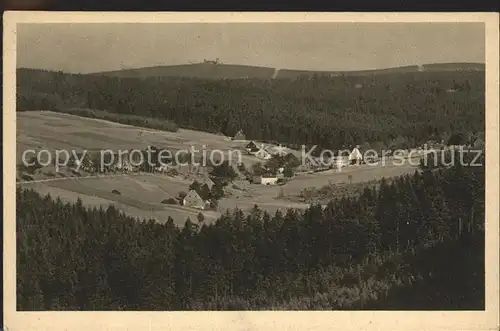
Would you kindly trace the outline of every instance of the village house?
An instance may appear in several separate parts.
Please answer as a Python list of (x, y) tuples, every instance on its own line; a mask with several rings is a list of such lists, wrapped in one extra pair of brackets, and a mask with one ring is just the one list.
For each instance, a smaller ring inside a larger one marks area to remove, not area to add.
[(165, 164), (162, 165), (157, 167), (155, 167), (155, 171), (163, 174), (167, 173), (168, 169), (168, 166)]
[(255, 178), (255, 183), (265, 185), (273, 185), (277, 184), (279, 178), (275, 175), (262, 175)]
[(207, 186), (211, 191), (215, 184), (212, 179), (208, 177), (205, 177), (197, 181), (202, 185), (207, 185)]
[(350, 164), (361, 164), (363, 159), (363, 157), (359, 149), (359, 146), (356, 146), (350, 154), (348, 158)]
[(336, 169), (341, 169), (341, 168), (346, 166), (349, 165), (349, 160), (347, 157), (343, 156), (339, 156), (333, 158), (330, 163), (331, 167), (331, 168)]
[(241, 130), (239, 130), (235, 135), (233, 138), (233, 140), (237, 141), (246, 140), (246, 137), (243, 131)]
[(252, 155), (257, 152), (259, 151), (259, 147), (257, 145), (254, 141), (252, 141), (245, 146), (245, 150), (250, 154)]
[(131, 164), (126, 160), (119, 160), (115, 165), (115, 169), (120, 171), (129, 172), (134, 170)]
[(199, 209), (205, 209), (206, 204), (203, 200), (195, 190), (190, 190), (189, 192), (183, 200), (183, 205), (187, 207)]
[(82, 154), (77, 154), (77, 158), (73, 157), (70, 161), (72, 165), (73, 164), (75, 168), (79, 168), (85, 171), (90, 172), (94, 171), (96, 166), (99, 166), (93, 162), (92, 157), (88, 154), (83, 155), (83, 160), (82, 158)]
[(251, 154), (253, 154), (256, 157), (263, 160), (267, 160), (271, 159), (272, 155), (269, 152), (262, 148), (260, 148), (259, 150)]
[(485, 141), (483, 139), (479, 138), (478, 138), (472, 143), (472, 147), (476, 149), (484, 149), (485, 147)]
[(250, 151), (251, 150), (256, 149), (257, 147), (256, 143), (254, 141), (250, 141), (245, 147), (245, 149)]

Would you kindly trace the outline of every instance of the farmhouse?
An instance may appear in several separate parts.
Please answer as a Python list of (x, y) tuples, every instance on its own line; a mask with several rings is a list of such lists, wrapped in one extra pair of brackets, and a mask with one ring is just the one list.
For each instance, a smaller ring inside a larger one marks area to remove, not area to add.
[(273, 155), (278, 155), (280, 153), (279, 149), (275, 148), (277, 147), (271, 146), (268, 146), (264, 147), (264, 150), (269, 154), (272, 156)]
[(358, 146), (356, 146), (353, 150), (349, 156), (349, 163), (352, 164), (359, 164), (361, 163), (363, 158)]
[(243, 131), (241, 130), (239, 130), (235, 135), (233, 138), (233, 140), (237, 140), (235, 141), (242, 140), (246, 140), (246, 137)]
[(91, 157), (87, 154), (83, 155), (83, 160), (82, 158), (82, 154), (78, 153), (76, 158), (72, 156), (70, 161), (75, 167), (79, 167), (84, 170), (89, 172), (95, 169), (95, 165)]
[(250, 152), (250, 151), (254, 151), (259, 149), (258, 148), (254, 141), (252, 141), (248, 143), (245, 147), (246, 150)]
[(161, 173), (167, 173), (168, 169), (168, 166), (164, 164), (158, 167), (155, 167), (155, 171)]
[(268, 185), (273, 185), (277, 184), (278, 180), (278, 178), (277, 176), (269, 175), (263, 175), (256, 178), (255, 181), (257, 184)]
[(199, 209), (204, 209), (206, 204), (203, 200), (195, 190), (190, 190), (189, 192), (183, 200), (183, 205), (189, 207)]
[(115, 169), (127, 172), (129, 171), (133, 171), (133, 167), (132, 166), (129, 162), (124, 160), (121, 160), (115, 164)]
[(333, 159), (330, 164), (332, 168), (337, 169), (339, 169), (348, 165), (349, 163), (349, 162), (348, 158), (342, 156), (338, 156)]
[(206, 184), (211, 191), (212, 188), (215, 184), (211, 178), (204, 178), (198, 181), (201, 185), (205, 185)]
[(259, 150), (253, 153), (252, 154), (256, 157), (260, 159), (267, 160), (271, 159), (272, 155), (267, 151), (266, 150), (261, 148), (262, 149), (257, 149)]

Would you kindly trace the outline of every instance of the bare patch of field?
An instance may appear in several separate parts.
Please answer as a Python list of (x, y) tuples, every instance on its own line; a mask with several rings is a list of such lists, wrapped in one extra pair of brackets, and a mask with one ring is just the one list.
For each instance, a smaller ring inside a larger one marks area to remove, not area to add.
[[(407, 162), (402, 165), (397, 165), (393, 163), (395, 161), (388, 161), (386, 165), (371, 165), (349, 166), (344, 168), (340, 171), (336, 170), (332, 170), (298, 176), (284, 185), (283, 188), (287, 195), (298, 195), (305, 188), (319, 188), (330, 183), (339, 185), (346, 184), (368, 182), (385, 178), (397, 177), (402, 175), (414, 173), (418, 167)], [(414, 159), (412, 162), (417, 163)]]

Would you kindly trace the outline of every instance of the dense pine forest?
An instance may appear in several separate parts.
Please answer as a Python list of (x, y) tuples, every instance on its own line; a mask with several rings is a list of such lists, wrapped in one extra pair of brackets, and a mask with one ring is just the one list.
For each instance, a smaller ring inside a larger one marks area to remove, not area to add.
[(332, 200), (326, 207), (311, 205), (306, 211), (290, 210), (271, 215), (256, 206), (249, 216), (238, 210), (224, 214), (214, 223), (206, 224), (188, 218), (182, 228), (176, 227), (170, 218), (164, 222), (136, 219), (126, 216), (113, 207), (106, 209), (90, 209), (83, 206), (81, 201), (71, 204), (26, 189), (17, 191), (17, 308), (21, 310), (144, 310), (349, 309), (484, 309), (484, 167), (456, 165), (445, 169), (427, 169), (390, 181), (382, 180), (378, 189), (366, 189), (357, 197)]
[(178, 127), (195, 129), (232, 136), (242, 128), (248, 139), (279, 142), (296, 148), (301, 145), (317, 145), (321, 148), (336, 150), (358, 144), (369, 144), (375, 150), (413, 147), (431, 140), (445, 140), (455, 132), (474, 133), (484, 131), (484, 71), (408, 72), (359, 76), (319, 76), (274, 80), (252, 79), (212, 80), (167, 77), (127, 78), (110, 77), (99, 75), (82, 75), (26, 69), (19, 69), (17, 73), (17, 110), (51, 110), (74, 113), (85, 116), (110, 119), (128, 124), (142, 125), (174, 132)]

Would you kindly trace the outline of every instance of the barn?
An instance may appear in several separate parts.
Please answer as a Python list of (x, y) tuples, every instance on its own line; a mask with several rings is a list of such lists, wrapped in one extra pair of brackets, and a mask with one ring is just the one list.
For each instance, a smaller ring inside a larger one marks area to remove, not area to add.
[(197, 181), (199, 181), (201, 185), (205, 185), (206, 184), (210, 190), (212, 189), (215, 184), (211, 178), (204, 178), (200, 180)]
[(267, 160), (271, 159), (272, 155), (267, 151), (266, 150), (261, 148), (262, 149), (260, 149), (254, 153), (252, 153), (254, 156), (258, 158), (263, 160)]

